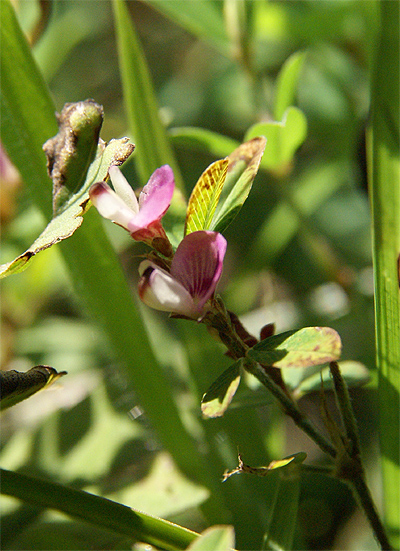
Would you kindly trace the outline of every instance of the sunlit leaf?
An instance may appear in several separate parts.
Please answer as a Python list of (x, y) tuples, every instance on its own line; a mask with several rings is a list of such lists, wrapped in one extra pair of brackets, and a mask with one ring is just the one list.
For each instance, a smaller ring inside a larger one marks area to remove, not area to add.
[(291, 162), (296, 151), (305, 139), (307, 132), (307, 122), (304, 114), (298, 108), (291, 106), (285, 112), (281, 122), (268, 122), (258, 123), (252, 126), (246, 134), (245, 139), (248, 140), (256, 136), (264, 135), (267, 140), (268, 146), (262, 160), (261, 165), (262, 168), (273, 170), (283, 169)]
[(286, 110), (287, 109), (294, 104), (294, 99), (296, 94), (299, 76), (306, 56), (305, 52), (295, 52), (286, 60), (281, 69), (278, 76), (276, 85), (275, 102), (274, 115), (276, 120), (281, 120)]
[(204, 416), (212, 418), (222, 416), (228, 407), (239, 385), (241, 376), (240, 373), (242, 362), (242, 360), (239, 360), (223, 372), (216, 380), (202, 398), (201, 409)]
[(212, 526), (201, 533), (201, 535), (188, 546), (187, 551), (231, 551), (235, 544), (235, 536), (233, 526)]
[(248, 356), (253, 359), (265, 365), (283, 368), (292, 367), (304, 367), (321, 364), (336, 360), (340, 357), (341, 349), (341, 341), (340, 337), (336, 331), (328, 327), (308, 327), (295, 331), (290, 331), (270, 337), (256, 344), (253, 348), (248, 351)]
[(258, 170), (266, 145), (265, 137), (259, 136), (242, 144), (230, 154), (228, 158), (229, 162), (225, 184), (221, 194), (221, 198), (211, 225), (211, 230), (223, 232), (236, 216), (247, 198)]
[(203, 173), (196, 184), (189, 200), (187, 211), (185, 229), (185, 235), (198, 230), (209, 230), (221, 192), (226, 178), (228, 166), (228, 159), (223, 159), (215, 162), (208, 167)]
[(103, 150), (103, 146), (99, 146), (98, 156), (91, 165), (87, 174), (86, 180), (82, 188), (67, 201), (62, 212), (53, 218), (38, 238), (29, 249), (12, 261), (4, 265), (0, 266), (0, 278), (19, 272), (25, 269), (32, 257), (41, 251), (46, 249), (62, 240), (66, 239), (72, 235), (81, 225), (83, 220), (83, 216), (88, 207), (88, 192), (90, 187), (94, 182), (103, 180), (107, 177), (108, 169), (111, 165), (120, 165), (127, 159), (133, 150), (133, 146), (126, 137), (118, 140), (111, 140)]
[(1, 392), (0, 410), (6, 409), (28, 398), (40, 390), (49, 385), (67, 372), (57, 372), (53, 367), (42, 365), (33, 367), (26, 372), (19, 372), (15, 370), (5, 371), (0, 371)]

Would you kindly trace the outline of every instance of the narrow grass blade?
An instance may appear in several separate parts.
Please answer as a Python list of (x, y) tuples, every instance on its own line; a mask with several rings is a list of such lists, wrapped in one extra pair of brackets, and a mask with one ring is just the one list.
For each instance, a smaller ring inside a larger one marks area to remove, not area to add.
[(67, 487), (57, 483), (46, 481), (24, 474), (1, 469), (1, 494), (9, 495), (28, 503), (61, 511), (73, 517), (95, 525), (96, 527), (110, 530), (122, 536), (130, 538), (134, 541), (140, 541), (171, 551), (185, 550), (198, 536), (196, 533), (179, 526), (158, 518), (150, 516), (100, 496)]
[(201, 39), (205, 40), (223, 54), (228, 56), (230, 52), (230, 43), (227, 35), (225, 31), (222, 11), (219, 7), (223, 3), (217, 3), (206, 0), (186, 1), (188, 0), (147, 0), (147, 3), (173, 20), (175, 24), (177, 23), (187, 31)]
[(144, 185), (155, 170), (166, 163), (173, 169), (177, 186), (182, 189), (181, 178), (165, 129), (160, 119), (158, 111), (158, 105), (149, 70), (126, 4), (124, 0), (113, 0), (116, 33), (121, 77), (126, 111), (130, 127), (136, 147), (135, 157), (137, 169)]
[(380, 1), (381, 15), (380, 39), (376, 57), (376, 65), (372, 83), (372, 121), (369, 145), (370, 177), (372, 209), (373, 261), (374, 262), (377, 363), (379, 372), (380, 432), (380, 440), (382, 457), (385, 519), (395, 549), (400, 545), (400, 493), (399, 438), (400, 350), (400, 305), (399, 282), (400, 228), (400, 170), (399, 147), (399, 33), (400, 4), (396, 2)]

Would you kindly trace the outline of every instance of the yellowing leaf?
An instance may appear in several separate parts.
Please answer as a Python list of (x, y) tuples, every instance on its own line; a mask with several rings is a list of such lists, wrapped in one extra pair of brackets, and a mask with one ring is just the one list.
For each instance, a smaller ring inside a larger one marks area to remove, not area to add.
[(254, 360), (265, 365), (282, 368), (295, 367), (304, 367), (316, 365), (320, 365), (324, 363), (337, 360), (340, 356), (341, 352), (341, 341), (340, 337), (336, 331), (328, 327), (307, 327), (296, 331), (290, 331), (277, 335), (265, 339), (248, 351), (248, 356)]
[(188, 204), (184, 235), (200, 230), (209, 230), (220, 195), (226, 178), (229, 159), (223, 159), (217, 161), (212, 164), (204, 171), (193, 190)]

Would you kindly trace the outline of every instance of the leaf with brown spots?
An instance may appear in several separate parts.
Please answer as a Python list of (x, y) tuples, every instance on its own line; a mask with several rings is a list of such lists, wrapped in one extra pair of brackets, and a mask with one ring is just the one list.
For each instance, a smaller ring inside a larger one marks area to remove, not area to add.
[(228, 159), (223, 159), (215, 162), (208, 167), (203, 173), (196, 184), (190, 197), (187, 210), (184, 235), (187, 235), (195, 231), (209, 229), (214, 215), (225, 180), (227, 173), (228, 163)]
[(331, 361), (335, 361), (340, 357), (341, 351), (341, 340), (339, 334), (334, 330), (328, 327), (308, 327), (295, 331), (290, 331), (269, 337), (260, 342), (248, 351), (248, 356), (261, 364), (281, 368), (305, 367), (324, 364)]

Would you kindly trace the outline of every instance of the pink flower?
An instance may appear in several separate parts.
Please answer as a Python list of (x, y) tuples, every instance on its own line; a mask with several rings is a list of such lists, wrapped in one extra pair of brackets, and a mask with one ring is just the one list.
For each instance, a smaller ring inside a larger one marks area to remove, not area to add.
[(180, 243), (172, 260), (170, 273), (148, 260), (142, 262), (139, 267), (141, 278), (139, 282), (139, 295), (142, 301), (149, 306), (158, 310), (167, 311), (194, 319), (201, 320), (210, 308), (210, 300), (213, 296), (218, 282), (221, 276), (227, 243), (224, 237), (217, 232), (205, 231), (198, 231), (188, 234)]
[(118, 167), (112, 166), (108, 170), (115, 192), (104, 182), (95, 183), (90, 189), (89, 194), (91, 200), (101, 215), (128, 230), (134, 240), (146, 242), (168, 257), (173, 253), (167, 237), (160, 221), (170, 205), (175, 185), (173, 171), (168, 165), (164, 165), (154, 172), (140, 194), (138, 201), (133, 190)]

